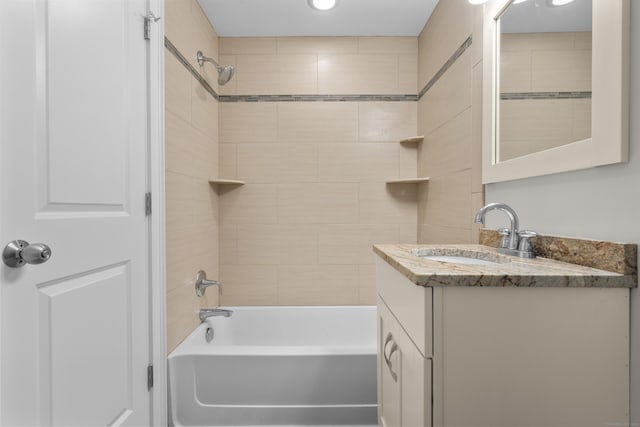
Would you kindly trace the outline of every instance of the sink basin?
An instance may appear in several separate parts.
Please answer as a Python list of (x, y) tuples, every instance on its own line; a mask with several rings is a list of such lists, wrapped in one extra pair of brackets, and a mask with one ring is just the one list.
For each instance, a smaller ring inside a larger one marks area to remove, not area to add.
[(452, 263), (460, 264), (473, 265), (482, 265), (486, 266), (495, 265), (499, 263), (490, 260), (474, 258), (462, 256), (435, 255), (428, 255), (426, 256), (420, 256), (421, 259), (436, 261)]
[(425, 260), (442, 262), (456, 264), (480, 266), (495, 266), (509, 262), (509, 257), (492, 252), (473, 250), (465, 250), (454, 248), (441, 247), (439, 248), (422, 248), (413, 250), (412, 254), (420, 258)]

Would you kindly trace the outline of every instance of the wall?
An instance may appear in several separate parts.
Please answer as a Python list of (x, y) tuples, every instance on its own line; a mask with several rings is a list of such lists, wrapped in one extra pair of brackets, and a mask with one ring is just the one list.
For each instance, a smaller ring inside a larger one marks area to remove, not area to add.
[[(640, 25), (640, 8), (635, 2), (631, 2), (631, 98), (630, 159), (628, 163), (508, 182), (487, 185), (486, 192), (487, 202), (503, 201), (513, 207), (520, 217), (520, 223), (523, 228), (532, 229), (545, 234), (597, 239), (640, 244), (640, 193), (638, 185), (640, 181), (640, 122), (632, 119), (640, 114)], [(637, 290), (631, 291), (631, 411), (632, 423), (640, 423), (640, 297)], [(487, 225), (492, 228), (505, 225), (504, 218), (496, 215), (488, 219)]]
[[(199, 322), (197, 312), (200, 307), (218, 305), (216, 288), (207, 290), (207, 298), (196, 298), (194, 290), (194, 278), (197, 270), (204, 269), (210, 278), (218, 278), (218, 197), (208, 182), (208, 177), (217, 175), (218, 153), (218, 102), (199, 82), (169, 49), (165, 49), (165, 129), (167, 284), (167, 350), (170, 351), (190, 333)], [(195, 59), (197, 50), (201, 50), (209, 57), (217, 57), (218, 39), (196, 0), (165, 0), (165, 36), (213, 88), (217, 89), (217, 74), (211, 64), (206, 64), (204, 68), (199, 67)]]
[[(414, 177), (416, 173), (416, 148), (399, 145), (399, 139), (416, 135), (417, 109), (416, 103), (417, 41), (415, 37), (383, 38), (355, 37), (299, 38), (220, 38), (220, 59), (222, 64), (235, 64), (238, 75), (220, 91), (238, 102), (220, 102), (220, 177), (246, 181), (246, 185), (220, 188), (221, 246), (220, 250), (221, 278), (224, 284), (222, 304), (260, 305), (375, 304), (373, 243), (416, 242), (416, 184), (385, 185), (386, 180), (401, 177)], [(343, 95), (343, 102), (332, 101), (327, 95)], [(394, 96), (401, 101), (385, 100), (378, 95)], [(274, 95), (305, 95), (299, 99)]]
[[(481, 182), (481, 115), (482, 63), (482, 7), (474, 7), (465, 0), (440, 1), (419, 37), (419, 89), (431, 85), (418, 103), (418, 133), (426, 136), (418, 152), (418, 175), (431, 177), (428, 183), (420, 184), (418, 198), (418, 242), (423, 243), (462, 243), (477, 242), (477, 229), (473, 223), (473, 216), (483, 203), (483, 188)], [(473, 43), (467, 49), (459, 49), (470, 35)]]
[(500, 85), (502, 98), (500, 102), (500, 159), (505, 160), (585, 139), (591, 138), (591, 32), (569, 32), (565, 33), (531, 33), (501, 34), (500, 71)]

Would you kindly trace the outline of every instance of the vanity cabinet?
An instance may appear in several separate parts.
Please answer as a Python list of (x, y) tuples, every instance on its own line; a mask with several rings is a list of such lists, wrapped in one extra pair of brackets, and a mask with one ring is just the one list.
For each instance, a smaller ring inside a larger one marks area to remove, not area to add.
[(489, 426), (493, 427), (536, 426), (586, 426), (629, 425), (629, 288), (568, 287), (531, 287), (418, 286), (382, 259), (377, 259), (376, 272), (378, 315), (378, 383), (379, 425), (388, 427), (409, 426)]

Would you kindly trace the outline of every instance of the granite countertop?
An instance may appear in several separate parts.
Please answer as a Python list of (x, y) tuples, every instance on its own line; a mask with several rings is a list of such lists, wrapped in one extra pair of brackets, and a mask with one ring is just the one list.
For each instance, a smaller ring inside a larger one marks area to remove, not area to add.
[[(375, 253), (414, 283), (421, 286), (486, 286), (509, 287), (583, 287), (630, 288), (638, 286), (636, 274), (622, 274), (545, 258), (525, 259), (501, 254), (494, 248), (488, 246), (467, 244), (445, 245), (383, 244), (372, 247)], [(496, 264), (482, 265), (461, 264), (423, 259), (413, 253), (428, 252), (432, 255), (459, 255), (489, 260)]]

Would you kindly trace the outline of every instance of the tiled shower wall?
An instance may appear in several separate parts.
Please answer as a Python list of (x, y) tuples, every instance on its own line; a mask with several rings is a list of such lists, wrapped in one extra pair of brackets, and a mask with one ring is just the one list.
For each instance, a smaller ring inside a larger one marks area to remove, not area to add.
[[(416, 176), (417, 147), (399, 145), (399, 139), (415, 135), (417, 130), (417, 39), (413, 37), (372, 38), (342, 37), (304, 38), (220, 38), (220, 62), (237, 66), (237, 74), (229, 84), (220, 88), (222, 95), (252, 95), (251, 99), (239, 97), (241, 102), (219, 102), (220, 139), (219, 178), (244, 180), (245, 186), (220, 186), (220, 276), (224, 284), (222, 303), (232, 305), (312, 305), (373, 304), (375, 293), (372, 243), (416, 242), (417, 231), (417, 184), (386, 185), (385, 180)], [(313, 100), (277, 102), (266, 95), (317, 95)], [(342, 102), (327, 101), (325, 95), (362, 95)], [(378, 95), (412, 95), (397, 101), (386, 100)]]
[(483, 7), (470, 5), (467, 0), (440, 1), (419, 37), (418, 88), (429, 87), (418, 103), (418, 133), (426, 136), (419, 148), (418, 161), (418, 175), (431, 177), (427, 184), (420, 184), (418, 196), (418, 242), (423, 243), (466, 243), (477, 242), (478, 237), (477, 228), (473, 223), (473, 216), (483, 203), (483, 187), (481, 182), (482, 70), (482, 29)]
[[(197, 271), (203, 268), (211, 278), (218, 278), (218, 197), (208, 182), (208, 177), (217, 175), (218, 163), (218, 103), (169, 49), (165, 49), (165, 123), (166, 199), (167, 312), (167, 350), (170, 351), (190, 333), (198, 323), (197, 311), (201, 307), (218, 305), (216, 288), (207, 290), (207, 298), (196, 298), (194, 290), (194, 278)], [(206, 56), (217, 57), (218, 38), (196, 0), (165, 0), (165, 28), (166, 38), (191, 65), (217, 91), (215, 68), (209, 64), (200, 69), (195, 59), (197, 50), (202, 50)]]

